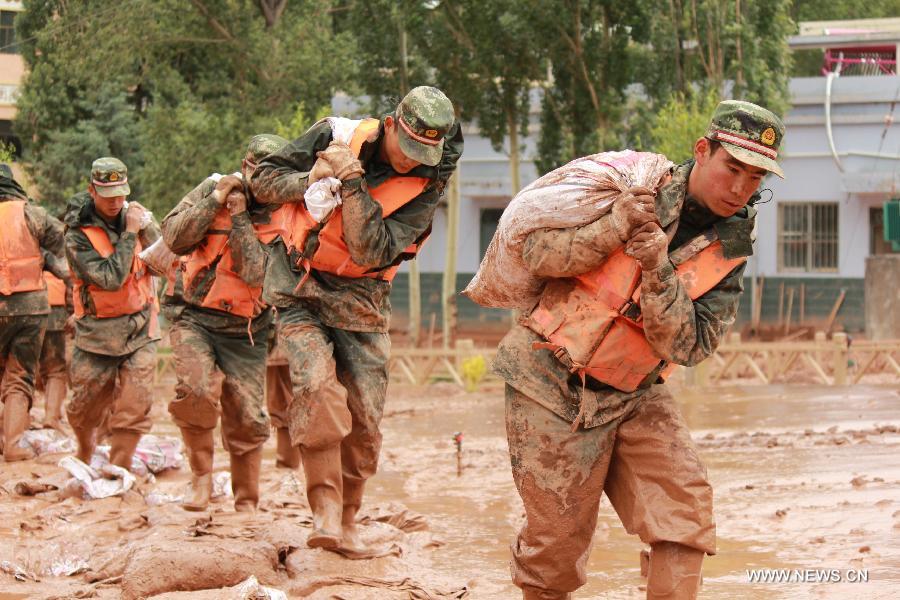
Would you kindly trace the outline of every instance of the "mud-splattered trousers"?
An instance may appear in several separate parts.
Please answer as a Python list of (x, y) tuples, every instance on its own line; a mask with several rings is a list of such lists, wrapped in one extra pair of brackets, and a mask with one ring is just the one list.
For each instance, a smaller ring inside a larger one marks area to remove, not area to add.
[[(525, 589), (548, 590), (560, 596), (583, 586), (601, 494), (605, 492), (628, 532), (638, 535), (646, 544), (670, 542), (715, 554), (715, 528), (712, 509), (712, 490), (677, 405), (665, 386), (656, 384), (627, 394), (588, 378), (584, 383), (547, 350), (532, 347), (543, 338), (522, 324), (516, 324), (500, 344), (493, 368), (506, 382), (506, 421), (513, 477), (525, 505), (526, 522), (513, 545), (512, 577), (515, 584)], [(641, 308), (648, 340), (661, 357), (678, 364), (693, 365), (711, 355), (734, 319), (742, 289), (743, 265), (734, 269), (713, 290), (692, 302), (667, 261), (665, 265), (642, 276)], [(589, 225), (569, 229), (539, 230), (526, 239), (522, 257), (533, 273), (550, 278), (547, 287), (566, 286), (566, 278), (593, 270), (622, 243), (602, 217)], [(670, 185), (659, 191), (655, 210), (664, 228), (676, 227), (669, 250), (715, 225), (721, 238), (738, 257), (751, 253), (752, 208), (726, 221), (712, 214), (685, 194), (692, 162), (676, 168)]]
[(72, 395), (66, 409), (69, 422), (75, 429), (90, 429), (99, 426), (105, 417), (109, 419), (103, 426), (110, 431), (125, 431), (146, 434), (151, 428), (150, 413), (154, 391), (153, 382), (156, 365), (156, 341), (145, 344), (130, 354), (119, 356), (110, 356), (84, 351), (76, 346), (73, 351), (70, 372), (70, 385)]
[(263, 334), (252, 345), (248, 334), (229, 334), (214, 332), (193, 320), (182, 318), (173, 323), (170, 333), (177, 378), (176, 397), (168, 406), (176, 425), (183, 429), (214, 430), (221, 412), (223, 445), (230, 454), (242, 455), (261, 446), (269, 436), (269, 419), (264, 400), (267, 350)]
[(596, 525), (601, 494), (605, 492), (627, 531), (649, 545), (667, 540), (715, 554), (715, 527), (712, 509), (713, 492), (687, 427), (671, 395), (663, 385), (657, 385), (625, 402), (623, 413), (604, 425), (572, 432), (572, 424), (507, 384), (506, 393), (506, 425), (514, 481), (526, 508), (526, 522), (513, 545), (512, 575), (515, 585), (571, 593), (586, 582), (586, 566)]
[(344, 503), (358, 505), (360, 499), (347, 498), (348, 490), (357, 490), (361, 497), (363, 483), (376, 472), (382, 437), (379, 426), (382, 417), (388, 380), (387, 366), (390, 350), (390, 339), (388, 333), (347, 331), (324, 325), (314, 313), (298, 307), (278, 309), (278, 343), (288, 359), (293, 396), (287, 412), (289, 430), (293, 444), (312, 450), (320, 450), (340, 445), (345, 496)]
[(277, 331), (270, 347), (267, 359), (266, 376), (266, 403), (273, 429), (288, 428), (288, 411), (293, 393), (290, 376), (290, 367), (286, 357), (277, 343)]
[(46, 326), (47, 319), (46, 315), (23, 315), (21, 316), (0, 316), (0, 372), (2, 376), (0, 383), (0, 402), (5, 404), (8, 398), (15, 397), (27, 398), (29, 410), (33, 402), (34, 382)]
[(68, 314), (65, 307), (52, 306), (48, 321), (47, 330), (44, 337), (40, 357), (39, 374), (45, 390), (47, 389), (48, 382), (55, 379), (67, 380), (66, 334), (64, 328)]

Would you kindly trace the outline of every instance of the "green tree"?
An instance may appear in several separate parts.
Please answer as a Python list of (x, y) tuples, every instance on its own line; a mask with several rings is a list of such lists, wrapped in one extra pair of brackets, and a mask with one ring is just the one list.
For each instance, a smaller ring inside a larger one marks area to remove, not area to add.
[(275, 131), (279, 123), (291, 123), (299, 104), (315, 116), (327, 105), (338, 88), (354, 92), (354, 39), (334, 33), (331, 2), (298, 0), (289, 6), (282, 0), (124, 0), (116, 4), (92, 0), (27, 0), (17, 28), (30, 74), (24, 81), (16, 126), (42, 196), (55, 202), (84, 185), (90, 161), (102, 154), (116, 154), (129, 165), (135, 198), (163, 213), (211, 171), (227, 172), (238, 166), (243, 144), (252, 134)]
[(562, 0), (548, 1), (531, 0), (521, 4), (527, 8), (544, 55), (550, 66), (543, 96), (541, 132), (539, 136), (537, 165), (542, 172), (551, 169), (577, 157), (621, 146), (624, 130), (626, 103), (626, 87), (633, 82), (635, 52), (632, 36), (644, 34), (647, 15), (643, 4), (616, 2), (612, 0)]
[(710, 90), (704, 94), (694, 94), (688, 97), (678, 93), (673, 94), (665, 104), (652, 116), (649, 131), (650, 142), (647, 149), (664, 155), (674, 162), (679, 163), (691, 158), (693, 154), (693, 144), (700, 137), (704, 135), (711, 116), (720, 99), (716, 90)]

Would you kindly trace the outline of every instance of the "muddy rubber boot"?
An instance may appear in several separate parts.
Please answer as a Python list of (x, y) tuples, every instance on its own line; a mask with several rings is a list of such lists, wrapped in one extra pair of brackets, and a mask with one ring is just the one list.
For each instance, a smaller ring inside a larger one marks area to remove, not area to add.
[(110, 463), (130, 471), (132, 460), (134, 453), (142, 434), (137, 432), (122, 430), (114, 430), (111, 436)]
[(289, 430), (286, 428), (277, 428), (276, 449), (276, 467), (279, 468), (295, 469), (299, 467), (300, 463), (300, 451), (298, 446), (292, 445)]
[(24, 397), (16, 395), (10, 395), (6, 400), (4, 410), (3, 428), (4, 442), (4, 458), (6, 462), (15, 462), (30, 459), (34, 457), (33, 453), (28, 449), (18, 447), (18, 443), (29, 424), (28, 400)]
[(340, 546), (342, 538), (341, 520), (342, 516), (342, 478), (340, 445), (322, 450), (301, 449), (301, 456), (307, 484), (307, 497), (313, 516), (313, 530), (307, 541), (307, 545), (312, 548), (334, 549)]
[(212, 475), (214, 451), (213, 430), (195, 430), (183, 428), (181, 431), (185, 444), (192, 475), (191, 487), (192, 491), (192, 498), (183, 500), (181, 505), (183, 509), (196, 512), (207, 510), (212, 492)]
[(48, 379), (45, 388), (45, 416), (42, 424), (43, 428), (50, 428), (58, 431), (63, 432), (62, 417), (62, 406), (67, 392), (65, 379), (59, 378)]
[(342, 539), (341, 548), (356, 553), (364, 553), (369, 549), (361, 539), (356, 518), (361, 505), (365, 482), (344, 480), (343, 485)]
[(262, 455), (262, 446), (241, 455), (230, 454), (231, 464), (232, 486), (234, 497), (234, 507), (237, 512), (255, 512), (258, 504), (259, 496), (259, 478)]
[(672, 542), (663, 542), (651, 545), (650, 561), (647, 584), (647, 600), (696, 600), (700, 585), (702, 563), (705, 552)]
[(76, 454), (76, 458), (87, 465), (90, 465), (91, 460), (95, 447), (94, 428), (85, 429), (73, 427), (73, 431), (75, 435), (78, 445), (78, 449)]
[(550, 590), (529, 586), (522, 586), (523, 600), (572, 600), (572, 594), (568, 592), (563, 592), (555, 590)]

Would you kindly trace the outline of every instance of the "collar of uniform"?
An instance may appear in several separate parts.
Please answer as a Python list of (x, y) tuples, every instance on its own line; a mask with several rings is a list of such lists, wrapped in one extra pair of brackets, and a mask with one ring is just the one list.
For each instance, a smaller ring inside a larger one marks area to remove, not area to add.
[(673, 168), (671, 172), (671, 180), (659, 190), (655, 202), (656, 213), (663, 228), (667, 227), (676, 221), (679, 217), (686, 194), (689, 175), (695, 161), (691, 160)]

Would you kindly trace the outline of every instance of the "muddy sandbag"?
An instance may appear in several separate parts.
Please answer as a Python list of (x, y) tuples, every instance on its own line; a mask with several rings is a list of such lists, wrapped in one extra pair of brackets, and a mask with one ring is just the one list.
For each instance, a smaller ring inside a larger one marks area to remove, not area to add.
[(481, 306), (530, 310), (538, 300), (546, 280), (530, 273), (522, 258), (522, 249), (527, 236), (540, 228), (560, 229), (585, 225), (606, 214), (622, 192), (631, 187), (643, 186), (655, 189), (673, 165), (664, 155), (627, 150), (597, 154), (577, 159), (543, 176), (520, 191), (505, 209), (477, 273), (462, 293)]
[(167, 276), (172, 272), (177, 269), (179, 262), (179, 257), (168, 248), (161, 236), (152, 244), (141, 252), (139, 256), (142, 262), (146, 265), (157, 275), (161, 277)]
[(149, 600), (287, 600), (286, 594), (280, 590), (261, 585), (253, 576), (235, 586), (210, 590), (186, 592), (171, 592), (154, 596)]
[(124, 570), (122, 582), (122, 599), (134, 600), (168, 592), (206, 590), (234, 586), (254, 575), (262, 584), (275, 584), (280, 579), (276, 573), (278, 558), (274, 547), (266, 543), (229, 539), (214, 540), (175, 540), (153, 543), (137, 549), (132, 553)]

